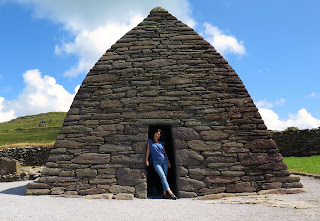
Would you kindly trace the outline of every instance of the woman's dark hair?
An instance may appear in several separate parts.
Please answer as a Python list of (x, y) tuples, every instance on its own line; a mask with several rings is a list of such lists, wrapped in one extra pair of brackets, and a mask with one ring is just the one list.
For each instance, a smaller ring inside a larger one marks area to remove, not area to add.
[(163, 141), (164, 140), (163, 133), (161, 129), (156, 129), (153, 134), (152, 140), (155, 144), (154, 135), (155, 133), (160, 132), (161, 137), (160, 135), (159, 140), (159, 141)]

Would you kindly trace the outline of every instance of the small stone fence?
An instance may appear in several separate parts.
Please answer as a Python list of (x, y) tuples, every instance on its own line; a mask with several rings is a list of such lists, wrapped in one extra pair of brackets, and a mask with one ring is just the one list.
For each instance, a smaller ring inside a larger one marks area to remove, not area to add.
[(320, 155), (320, 129), (313, 129), (311, 130), (298, 130), (276, 131), (271, 131), (272, 139), (276, 142), (281, 153), (285, 157), (293, 156), (300, 157), (305, 157), (315, 155)]
[(9, 148), (2, 150), (0, 150), (0, 157), (4, 157), (12, 159), (19, 161), (22, 166), (41, 166), (45, 165), (48, 159), (52, 146), (41, 146), (37, 147), (23, 147)]

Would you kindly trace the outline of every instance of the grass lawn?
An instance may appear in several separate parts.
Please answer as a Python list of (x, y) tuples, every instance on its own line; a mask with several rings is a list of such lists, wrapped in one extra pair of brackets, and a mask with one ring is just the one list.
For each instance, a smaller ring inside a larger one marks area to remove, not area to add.
[(34, 145), (44, 144), (48, 144), (52, 145), (54, 143), (62, 125), (66, 114), (65, 112), (51, 112), (49, 113), (41, 114), (22, 117), (6, 122), (0, 124), (0, 149), (11, 147)]
[(317, 156), (305, 157), (284, 157), (284, 161), (287, 165), (289, 169), (295, 171), (311, 173), (320, 174), (320, 155), (315, 155)]

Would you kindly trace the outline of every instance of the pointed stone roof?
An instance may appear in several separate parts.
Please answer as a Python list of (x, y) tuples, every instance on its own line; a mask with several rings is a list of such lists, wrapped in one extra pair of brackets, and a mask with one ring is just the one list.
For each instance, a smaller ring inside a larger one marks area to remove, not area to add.
[(270, 139), (270, 135), (256, 107), (241, 80), (225, 59), (206, 41), (191, 28), (180, 21), (162, 8), (158, 7), (153, 9), (145, 19), (111, 46), (88, 73), (75, 97), (39, 182), (28, 185), (27, 194), (72, 194), (129, 193), (141, 198), (147, 198), (147, 172), (145, 162), (146, 141), (148, 137), (148, 130), (154, 125), (165, 126), (172, 135), (174, 153), (169, 158), (173, 165), (172, 170), (177, 181), (175, 191), (181, 197), (192, 197), (221, 192), (251, 192), (266, 189), (302, 187), (298, 178), (290, 176), (274, 141)]

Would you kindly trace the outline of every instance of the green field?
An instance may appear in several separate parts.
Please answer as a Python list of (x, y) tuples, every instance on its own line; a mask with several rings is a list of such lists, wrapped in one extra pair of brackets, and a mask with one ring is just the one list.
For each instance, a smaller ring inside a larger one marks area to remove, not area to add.
[(315, 155), (317, 156), (305, 157), (284, 157), (284, 161), (287, 165), (289, 169), (294, 171), (311, 173), (320, 174), (320, 155)]
[(43, 144), (52, 144), (54, 143), (65, 118), (66, 114), (65, 112), (51, 112), (47, 113), (22, 117), (17, 118), (7, 122), (0, 123), (0, 149), (9, 147), (34, 145)]

